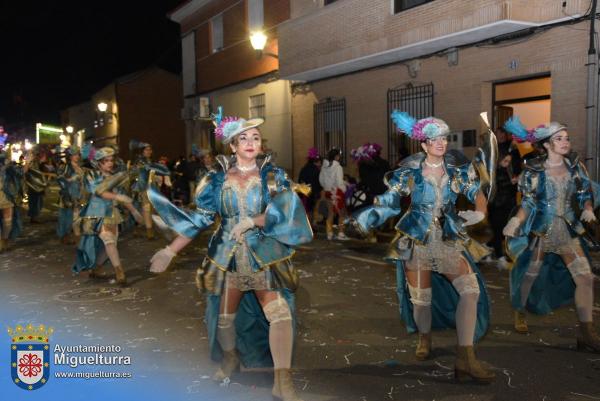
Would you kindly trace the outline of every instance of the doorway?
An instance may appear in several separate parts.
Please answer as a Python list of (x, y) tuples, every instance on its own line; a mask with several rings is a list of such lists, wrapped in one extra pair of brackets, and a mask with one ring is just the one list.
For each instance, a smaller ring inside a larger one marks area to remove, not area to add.
[[(525, 126), (529, 129), (534, 128), (538, 125), (551, 121), (551, 107), (552, 103), (551, 94), (551, 89), (552, 83), (550, 74), (546, 75), (499, 82), (493, 84), (493, 128), (502, 127), (507, 119), (513, 115), (518, 115)], [(532, 150), (530, 143), (519, 144), (519, 150), (522, 156)]]

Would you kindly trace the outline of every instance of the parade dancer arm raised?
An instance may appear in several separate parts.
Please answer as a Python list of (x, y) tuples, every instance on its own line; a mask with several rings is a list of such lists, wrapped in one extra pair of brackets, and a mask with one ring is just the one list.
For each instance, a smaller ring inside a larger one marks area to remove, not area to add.
[[(312, 232), (303, 206), (285, 172), (271, 164), (268, 156), (262, 156), (262, 137), (257, 127), (264, 121), (260, 119), (218, 118), (216, 134), (232, 150), (232, 157), (218, 157), (222, 170), (208, 173), (197, 186), (195, 198), (196, 207), (195, 211), (185, 211), (175, 207), (153, 189), (148, 190), (149, 199), (163, 220), (178, 236), (165, 248), (153, 255), (151, 270), (155, 272), (163, 271), (177, 253), (190, 243), (192, 239), (218, 220), (219, 224), (208, 244), (208, 251), (197, 277), (199, 287), (207, 293), (207, 309), (206, 318), (212, 357), (221, 361), (221, 367), (213, 378), (223, 381), (237, 369), (240, 359), (247, 366), (275, 366), (274, 395), (286, 401), (298, 401), (290, 375), (295, 314), (294, 292), (298, 284), (298, 276), (291, 262), (295, 246), (312, 240)], [(267, 342), (269, 349), (262, 349)]]
[(125, 272), (120, 259), (117, 244), (119, 233), (118, 226), (123, 220), (116, 204), (131, 205), (131, 199), (122, 193), (122, 187), (127, 180), (127, 172), (113, 173), (115, 165), (115, 149), (108, 147), (104, 147), (87, 155), (92, 159), (94, 169), (86, 173), (84, 179), (84, 187), (89, 197), (80, 214), (80, 222), (82, 230), (82, 236), (77, 249), (77, 259), (73, 268), (74, 272), (88, 271), (91, 278), (105, 278), (102, 268), (108, 257), (115, 271), (117, 285), (127, 286)]
[[(523, 200), (517, 215), (510, 220), (504, 230), (507, 240), (507, 248), (515, 263), (511, 273), (511, 300), (515, 313), (515, 329), (522, 333), (528, 332), (525, 311), (541, 314), (547, 314), (556, 308), (574, 300), (582, 336), (577, 340), (579, 345), (600, 353), (600, 339), (592, 325), (593, 297), (593, 277), (587, 252), (587, 234), (582, 222), (590, 223), (596, 220), (593, 210), (594, 192), (586, 169), (571, 148), (570, 137), (566, 126), (557, 122), (540, 125), (528, 131), (520, 121), (517, 115), (505, 123), (505, 128), (516, 140), (534, 143), (541, 156), (527, 161), (519, 185)], [(577, 204), (581, 212), (578, 217), (572, 204)]]
[[(444, 121), (431, 117), (417, 121), (406, 113), (395, 111), (392, 115), (398, 130), (413, 139), (421, 141), (422, 152), (404, 159), (397, 170), (387, 175), (386, 182), (389, 191), (375, 198), (374, 205), (359, 212), (354, 217), (359, 228), (364, 232), (381, 225), (389, 218), (401, 214), (400, 201), (403, 196), (411, 195), (411, 206), (396, 225), (397, 234), (386, 257), (397, 265), (397, 290), (401, 306), (401, 316), (411, 332), (419, 332), (419, 341), (415, 355), (420, 361), (429, 357), (431, 346), (431, 328), (456, 327), (458, 340), (458, 348), (455, 372), (459, 379), (470, 377), (477, 381), (487, 383), (494, 380), (495, 374), (476, 359), (472, 343), (486, 332), (489, 321), (489, 304), (482, 277), (475, 263), (475, 256), (480, 257), (482, 246), (468, 236), (464, 226), (479, 222), (485, 215), (487, 200), (481, 190), (480, 179), (475, 167), (464, 155), (455, 151), (447, 152), (449, 128)], [(459, 193), (476, 205), (476, 211), (459, 215), (454, 208)]]

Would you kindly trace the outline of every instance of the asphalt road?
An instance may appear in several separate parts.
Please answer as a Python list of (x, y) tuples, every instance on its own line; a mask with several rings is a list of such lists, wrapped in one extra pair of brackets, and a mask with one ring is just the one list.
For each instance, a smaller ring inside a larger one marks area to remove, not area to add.
[[(301, 274), (301, 286), (297, 293), (298, 325), (294, 362), (294, 380), (303, 400), (360, 401), (408, 400), (600, 400), (600, 355), (577, 351), (575, 347), (576, 319), (574, 308), (564, 308), (548, 316), (534, 316), (529, 319), (531, 333), (523, 336), (514, 332), (508, 300), (508, 274), (490, 265), (482, 266), (492, 301), (492, 323), (488, 334), (478, 346), (478, 355), (497, 368), (497, 380), (493, 385), (457, 384), (453, 378), (455, 332), (434, 332), (434, 355), (430, 361), (417, 362), (413, 355), (416, 336), (408, 336), (398, 317), (394, 268), (382, 261), (385, 244), (370, 244), (362, 241), (330, 242), (319, 235), (312, 243), (300, 249), (294, 262)], [(182, 393), (179, 399), (270, 400), (271, 372), (245, 371), (235, 376), (230, 386), (220, 386), (209, 380), (217, 365), (209, 359), (206, 330), (203, 321), (205, 302), (194, 285), (194, 273), (202, 260), (207, 238), (203, 236), (190, 245), (167, 273), (156, 277), (147, 272), (149, 256), (165, 244), (165, 240), (148, 241), (131, 233), (123, 235), (118, 245), (131, 287), (120, 289), (110, 283), (93, 281), (72, 274), (70, 268), (74, 259), (74, 247), (60, 244), (55, 235), (55, 215), (46, 211), (42, 225), (26, 225), (26, 231), (9, 252), (0, 255), (0, 305), (10, 312), (9, 316), (47, 324), (56, 328), (55, 341), (73, 337), (85, 344), (109, 343), (121, 345), (135, 355), (140, 364), (135, 367), (141, 379), (160, 372)], [(599, 298), (597, 284), (595, 318), (599, 317)], [(6, 326), (13, 321), (1, 321)]]

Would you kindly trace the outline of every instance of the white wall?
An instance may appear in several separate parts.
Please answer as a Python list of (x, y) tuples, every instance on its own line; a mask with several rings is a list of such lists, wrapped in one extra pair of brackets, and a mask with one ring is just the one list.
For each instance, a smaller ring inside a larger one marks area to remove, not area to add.
[(210, 94), (212, 110), (216, 110), (217, 106), (223, 106), (224, 116), (235, 116), (249, 118), (249, 97), (254, 95), (265, 94), (265, 122), (260, 128), (264, 140), (266, 140), (265, 146), (271, 149), (274, 155), (274, 162), (287, 170), (291, 170), (292, 166), (291, 106), (291, 95), (289, 81), (281, 80), (277, 80), (267, 83), (252, 81), (224, 89)]

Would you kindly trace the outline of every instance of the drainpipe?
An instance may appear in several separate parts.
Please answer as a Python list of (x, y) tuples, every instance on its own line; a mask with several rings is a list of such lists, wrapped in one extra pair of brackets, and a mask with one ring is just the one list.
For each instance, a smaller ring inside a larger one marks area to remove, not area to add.
[(597, 0), (593, 0), (590, 15), (589, 47), (588, 51), (587, 72), (587, 88), (586, 111), (586, 165), (589, 170), (592, 179), (596, 180), (598, 176), (599, 162), (597, 155), (598, 132), (596, 119), (598, 111), (596, 106), (597, 92), (597, 81), (598, 77), (596, 49), (595, 44), (595, 23), (597, 4)]

